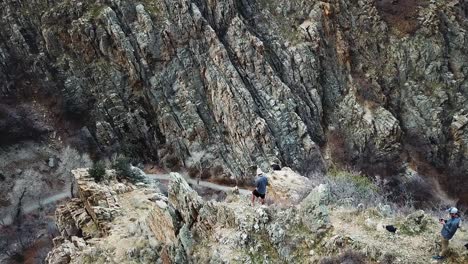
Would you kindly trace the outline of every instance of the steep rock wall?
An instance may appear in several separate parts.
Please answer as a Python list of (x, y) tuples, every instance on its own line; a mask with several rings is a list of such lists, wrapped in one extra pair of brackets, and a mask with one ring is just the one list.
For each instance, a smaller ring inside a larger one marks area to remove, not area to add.
[[(384, 0), (276, 1), (230, 0), (216, 1), (192, 0), (119, 1), (115, 0), (85, 1), (11, 1), (1, 2), (0, 45), (1, 109), (14, 109), (18, 102), (53, 110), (46, 123), (56, 129), (65, 127), (68, 131), (82, 131), (95, 149), (108, 154), (123, 149), (147, 160), (186, 165), (193, 153), (205, 153), (204, 166), (224, 168), (225, 175), (245, 176), (252, 165), (268, 166), (273, 160), (303, 172), (324, 170), (324, 158), (354, 166), (371, 174), (398, 175), (407, 165), (424, 172), (435, 167), (435, 174), (448, 190), (459, 196), (466, 185), (468, 137), (467, 119), (468, 69), (467, 64), (467, 1), (390, 1)], [(0, 132), (16, 139), (14, 135), (2, 125)]]

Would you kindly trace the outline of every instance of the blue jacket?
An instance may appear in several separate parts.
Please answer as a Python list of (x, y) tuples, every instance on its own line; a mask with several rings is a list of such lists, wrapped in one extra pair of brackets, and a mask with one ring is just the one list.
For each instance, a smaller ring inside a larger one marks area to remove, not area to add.
[(452, 218), (446, 221), (446, 222), (443, 226), (442, 231), (441, 229), (441, 234), (444, 238), (448, 240), (452, 238), (456, 232), (459, 226), (460, 220), (460, 218), (458, 217), (456, 218)]
[(268, 180), (266, 176), (262, 174), (256, 181), (255, 183), (257, 191), (261, 194), (265, 194), (266, 192), (267, 187), (268, 183)]

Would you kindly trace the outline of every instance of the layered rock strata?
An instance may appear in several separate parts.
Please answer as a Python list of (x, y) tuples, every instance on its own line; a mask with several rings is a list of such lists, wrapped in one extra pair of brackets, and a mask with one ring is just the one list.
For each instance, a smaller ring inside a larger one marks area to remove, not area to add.
[[(203, 152), (202, 165), (226, 177), (248, 175), (251, 165), (267, 167), (272, 160), (303, 172), (324, 170), (324, 158), (350, 165), (374, 175), (398, 175), (406, 166), (436, 177), (450, 193), (467, 200), (462, 190), (466, 187), (468, 134), (466, 125), (468, 84), (467, 2), (463, 0), (438, 1), (342, 0), (318, 1), (190, 0), (120, 1), (115, 0), (51, 1), (27, 1), (11, 0), (0, 3), (1, 14), (0, 23), (0, 113), (5, 116), (0, 123), (0, 134), (9, 142), (36, 138), (58, 131), (65, 138), (77, 135), (96, 151), (112, 153), (120, 149), (149, 161), (158, 161), (170, 167), (189, 166), (191, 157)], [(27, 122), (27, 127), (15, 126)]]

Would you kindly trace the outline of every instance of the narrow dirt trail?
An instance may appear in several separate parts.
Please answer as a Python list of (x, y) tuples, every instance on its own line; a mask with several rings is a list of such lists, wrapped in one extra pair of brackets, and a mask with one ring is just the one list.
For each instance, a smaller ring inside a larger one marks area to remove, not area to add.
[[(200, 180), (198, 184), (196, 179), (188, 178), (188, 177), (184, 175), (182, 175), (187, 182), (192, 185), (196, 186), (200, 186), (208, 188), (215, 190), (227, 192), (231, 190), (233, 187), (226, 186), (217, 184), (211, 182), (203, 181)], [(166, 180), (170, 181), (172, 179), (171, 178), (170, 174), (147, 174), (148, 179), (162, 180)], [(248, 195), (252, 192), (251, 191), (246, 189), (240, 189), (239, 187), (239, 190), (240, 194), (244, 195)]]
[[(37, 202), (27, 204), (23, 206), (23, 213), (25, 214), (30, 213), (38, 209), (43, 206), (63, 200), (71, 197), (69, 191), (64, 191), (43, 199)], [(189, 178), (183, 174), (185, 180), (190, 184), (196, 186), (200, 186), (208, 188), (215, 190), (227, 192), (233, 188), (228, 186), (221, 185), (205, 181), (201, 181), (197, 184), (196, 180)], [(146, 174), (148, 179), (157, 180), (165, 180), (169, 181), (173, 178), (168, 174)], [(12, 214), (2, 218), (1, 220), (4, 225), (8, 225), (12, 224), (13, 220)], [(250, 195), (251, 191), (244, 189), (239, 189), (240, 194), (245, 195)]]

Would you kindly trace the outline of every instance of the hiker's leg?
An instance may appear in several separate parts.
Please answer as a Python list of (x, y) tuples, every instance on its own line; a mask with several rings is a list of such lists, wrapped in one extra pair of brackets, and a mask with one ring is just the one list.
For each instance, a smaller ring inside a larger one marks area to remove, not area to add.
[(261, 198), (261, 204), (263, 205), (265, 202), (265, 198)]
[(251, 197), (252, 207), (254, 204), (255, 200), (255, 196), (252, 192), (252, 199)]
[(449, 240), (446, 239), (442, 237), (441, 240), (441, 251), (439, 255), (443, 257), (447, 257), (446, 256), (448, 249), (449, 244)]

